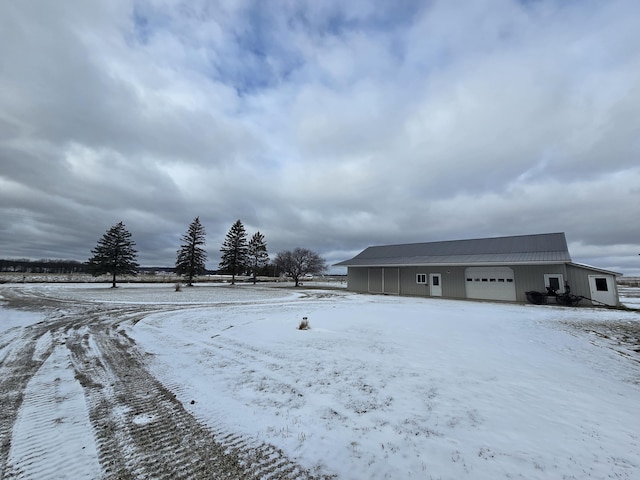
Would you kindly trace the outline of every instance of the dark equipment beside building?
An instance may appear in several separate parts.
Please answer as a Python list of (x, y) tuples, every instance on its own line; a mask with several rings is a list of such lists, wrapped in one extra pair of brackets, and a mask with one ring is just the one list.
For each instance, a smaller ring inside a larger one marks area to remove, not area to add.
[(525, 292), (526, 297), (529, 302), (536, 305), (543, 305), (554, 302), (549, 299), (555, 299), (555, 303), (560, 305), (576, 307), (582, 299), (587, 297), (573, 295), (570, 293), (570, 289), (568, 285), (565, 285), (565, 293), (558, 294), (556, 291), (548, 287), (546, 292), (530, 291)]

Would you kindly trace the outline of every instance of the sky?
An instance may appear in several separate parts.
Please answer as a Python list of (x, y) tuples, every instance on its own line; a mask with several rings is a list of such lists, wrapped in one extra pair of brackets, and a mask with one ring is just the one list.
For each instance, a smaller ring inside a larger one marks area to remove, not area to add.
[(223, 237), (239, 218), (250, 237), (259, 230), (265, 237), (270, 255), (299, 246), (316, 251), (330, 264), (351, 258), (368, 246), (555, 232), (565, 232), (573, 260), (630, 275), (640, 275), (640, 68), (638, 24), (640, 3), (635, 0), (587, 0), (355, 1), (129, 0), (44, 2), (25, 0), (0, 4), (0, 258), (59, 258), (85, 261), (103, 234), (121, 220), (133, 236), (142, 266), (174, 266), (181, 237), (197, 215), (207, 232), (208, 268), (217, 269)]

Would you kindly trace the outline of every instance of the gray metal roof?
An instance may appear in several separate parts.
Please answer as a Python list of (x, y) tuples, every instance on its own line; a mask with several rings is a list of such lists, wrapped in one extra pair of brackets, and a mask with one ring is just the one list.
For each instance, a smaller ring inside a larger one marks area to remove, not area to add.
[(564, 233), (541, 234), (490, 238), (379, 246), (371, 246), (351, 259), (335, 264), (337, 266), (389, 266), (418, 265), (518, 264), (562, 263), (571, 261)]

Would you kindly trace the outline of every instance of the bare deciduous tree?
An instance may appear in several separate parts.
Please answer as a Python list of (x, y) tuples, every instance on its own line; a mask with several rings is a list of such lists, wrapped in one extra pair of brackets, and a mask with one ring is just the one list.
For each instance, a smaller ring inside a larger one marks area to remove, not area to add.
[(326, 263), (318, 254), (310, 250), (302, 248), (296, 248), (292, 251), (284, 251), (277, 254), (275, 263), (281, 271), (290, 276), (294, 280), (296, 288), (301, 278), (305, 275), (310, 274), (318, 274), (326, 271)]

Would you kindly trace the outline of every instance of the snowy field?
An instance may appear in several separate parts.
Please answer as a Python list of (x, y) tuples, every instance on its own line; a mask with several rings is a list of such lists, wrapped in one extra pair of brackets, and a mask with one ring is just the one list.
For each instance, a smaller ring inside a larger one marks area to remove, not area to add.
[(626, 306), (631, 308), (640, 309), (640, 288), (624, 287), (619, 287), (619, 291), (621, 302)]
[[(121, 326), (147, 356), (147, 366), (199, 421), (213, 429), (232, 432), (277, 446), (305, 468), (346, 479), (474, 479), (525, 478), (529, 479), (640, 478), (640, 351), (598, 332), (594, 325), (629, 325), (636, 329), (640, 318), (636, 311), (486, 303), (354, 294), (338, 290), (202, 285), (175, 293), (170, 285), (132, 285), (113, 290), (100, 285), (40, 285), (27, 287), (34, 295), (51, 296), (70, 302), (84, 301), (113, 304), (184, 305), (181, 309), (169, 308)], [(13, 457), (21, 454), (20, 435), (41, 435), (44, 447), (54, 438), (72, 452), (91, 440), (69, 428), (52, 433), (39, 429), (26, 411), (21, 413), (14, 429)], [(63, 378), (55, 351), (27, 391), (53, 389)], [(0, 331), (40, 321), (38, 314), (1, 310)], [(94, 448), (82, 448), (88, 475), (99, 471)], [(623, 301), (636, 308), (638, 289), (626, 289)], [(59, 387), (60, 393), (82, 403), (78, 390)], [(311, 330), (296, 329), (303, 315), (309, 318)]]

